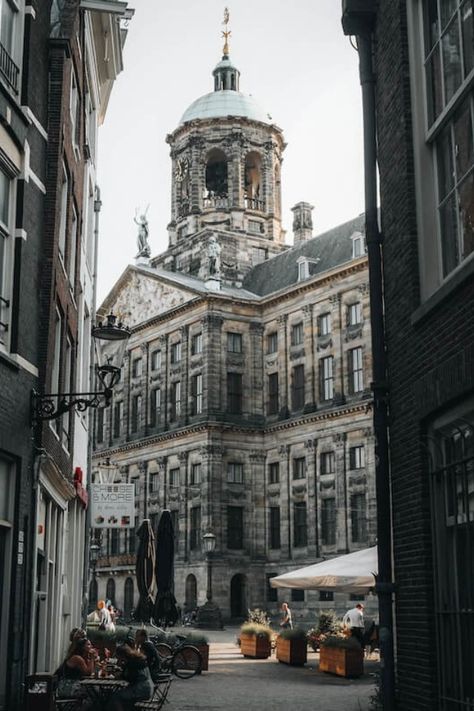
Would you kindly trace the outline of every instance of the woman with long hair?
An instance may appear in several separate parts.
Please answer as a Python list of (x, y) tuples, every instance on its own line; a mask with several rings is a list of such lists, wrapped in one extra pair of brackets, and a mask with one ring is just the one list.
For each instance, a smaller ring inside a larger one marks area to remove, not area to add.
[(128, 686), (115, 692), (110, 698), (106, 707), (107, 711), (133, 711), (134, 705), (136, 701), (150, 699), (153, 693), (153, 684), (145, 655), (138, 650), (131, 648), (128, 644), (124, 644), (116, 648), (116, 656), (119, 663), (123, 668), (122, 678), (129, 682)]
[(73, 638), (65, 659), (57, 671), (59, 678), (57, 694), (59, 698), (84, 698), (85, 694), (84, 690), (80, 684), (81, 680), (93, 674), (97, 657), (96, 651), (92, 646), (90, 641), (86, 638), (82, 636)]

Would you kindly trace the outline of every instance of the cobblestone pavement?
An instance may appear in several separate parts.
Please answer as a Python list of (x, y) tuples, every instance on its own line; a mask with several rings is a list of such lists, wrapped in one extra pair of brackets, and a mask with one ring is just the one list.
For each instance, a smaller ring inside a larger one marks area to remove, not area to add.
[(224, 709), (231, 711), (297, 711), (301, 710), (336, 711), (368, 711), (370, 697), (373, 693), (374, 675), (377, 668), (377, 661), (365, 661), (365, 674), (361, 679), (351, 680), (321, 673), (317, 670), (318, 656), (312, 652), (308, 654), (308, 664), (304, 667), (292, 667), (277, 662), (274, 656), (267, 660), (244, 659), (234, 641), (238, 629), (207, 633), (210, 643), (209, 671), (189, 680), (174, 679), (170, 690), (168, 710), (173, 711), (191, 711), (202, 709), (213, 711)]

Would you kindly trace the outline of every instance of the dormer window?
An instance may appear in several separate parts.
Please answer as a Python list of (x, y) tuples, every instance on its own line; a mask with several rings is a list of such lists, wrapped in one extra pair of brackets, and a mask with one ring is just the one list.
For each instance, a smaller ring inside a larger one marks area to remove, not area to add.
[(311, 269), (311, 265), (315, 265), (319, 263), (320, 259), (319, 258), (313, 259), (303, 256), (302, 256), (297, 259), (298, 275), (298, 281), (302, 281), (307, 279), (315, 273), (313, 269), (315, 268)]
[(352, 258), (359, 258), (365, 254), (365, 242), (364, 235), (360, 232), (356, 232), (351, 236), (352, 242)]

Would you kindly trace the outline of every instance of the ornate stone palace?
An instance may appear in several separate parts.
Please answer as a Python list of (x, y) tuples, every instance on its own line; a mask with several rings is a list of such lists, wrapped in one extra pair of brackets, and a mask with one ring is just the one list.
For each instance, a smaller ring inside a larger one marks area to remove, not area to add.
[[(192, 608), (205, 602), (207, 567), (201, 536), (211, 530), (217, 538), (213, 561), (213, 597), (226, 619), (242, 616), (250, 606), (274, 610), (278, 599), (268, 580), (273, 576), (320, 559), (375, 544), (376, 521), (370, 382), (371, 364), (367, 259), (365, 252), (363, 215), (313, 238), (311, 204), (302, 201), (294, 207), (294, 247), (286, 246), (282, 227), (280, 171), (285, 145), (282, 132), (251, 97), (239, 92), (240, 73), (231, 61), (227, 49), (213, 72), (214, 90), (192, 103), (169, 138), (172, 167), (172, 202), (168, 250), (150, 260), (140, 231), (141, 250), (135, 264), (126, 268), (100, 309), (118, 314), (133, 330), (122, 378), (110, 406), (96, 412), (93, 470), (108, 457), (117, 465), (121, 481), (135, 482), (137, 499), (136, 523), (149, 516), (155, 526), (164, 507), (172, 511), (176, 536), (175, 594), (182, 607)], [(102, 543), (102, 554), (91, 594), (109, 597), (128, 615), (137, 599), (134, 571), (135, 534), (110, 531)], [(291, 599), (296, 617), (310, 607), (347, 603), (347, 595), (333, 602), (330, 595), (294, 591)]]

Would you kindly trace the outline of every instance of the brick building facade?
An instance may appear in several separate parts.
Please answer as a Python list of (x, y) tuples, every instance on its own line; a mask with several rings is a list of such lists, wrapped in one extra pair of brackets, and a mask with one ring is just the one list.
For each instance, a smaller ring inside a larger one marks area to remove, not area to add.
[[(121, 19), (127, 16), (126, 3), (112, 3), (110, 7), (91, 1), (83, 9), (79, 0), (10, 2), (2, 0), (0, 27), (0, 109), (2, 116), (0, 135), (0, 172), (1, 188), (0, 245), (0, 483), (2, 507), (0, 515), (1, 586), (0, 623), (0, 709), (24, 709), (24, 681), (27, 673), (55, 670), (63, 656), (71, 628), (82, 621), (86, 498), (83, 492), (88, 470), (88, 417), (72, 412), (43, 423), (34, 417), (38, 402), (31, 393), (61, 393), (90, 391), (90, 332), (94, 309), (94, 255), (97, 237), (96, 136), (115, 77), (122, 70), (121, 51), (124, 35)], [(102, 60), (105, 41), (114, 49), (112, 61)]]
[[(281, 131), (251, 97), (239, 93), (239, 72), (226, 54), (214, 70), (214, 91), (194, 102), (184, 114), (178, 127), (169, 137), (172, 166), (172, 210), (167, 251), (150, 260), (144, 253), (122, 274), (99, 311), (115, 311), (132, 330), (122, 381), (116, 388), (111, 406), (96, 413), (93, 471), (109, 456), (122, 482), (134, 482), (137, 496), (136, 523), (148, 515), (155, 527), (163, 507), (171, 510), (176, 532), (175, 592), (179, 603), (188, 610), (205, 602), (206, 565), (201, 536), (211, 529), (217, 540), (213, 566), (213, 596), (226, 619), (243, 617), (248, 607), (260, 606), (276, 612), (278, 592), (269, 586), (269, 577), (325, 557), (372, 545), (375, 539), (374, 467), (369, 384), (371, 365), (367, 273), (362, 217), (313, 238), (311, 206), (303, 201), (294, 207), (295, 247), (287, 248), (281, 224), (280, 167), (285, 145)], [(98, 596), (109, 598), (128, 616), (137, 600), (134, 572), (135, 532), (110, 531), (102, 537), (102, 553), (90, 597), (93, 605)], [(335, 599), (295, 590), (292, 602), (295, 618), (324, 606), (345, 608), (347, 595)]]
[(372, 32), (376, 89), (376, 113), (383, 249), (386, 338), (388, 357), (393, 545), (396, 592), (397, 708), (409, 711), (436, 709), (442, 711), (472, 708), (474, 693), (472, 666), (474, 622), (473, 604), (474, 590), (474, 322), (472, 316), (474, 293), (474, 162), (473, 145), (474, 107), (473, 16), (472, 3), (381, 0), (377, 3), (345, 4), (345, 10), (365, 11), (365, 16), (374, 26), (360, 24), (360, 34)]

